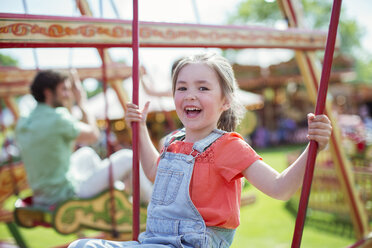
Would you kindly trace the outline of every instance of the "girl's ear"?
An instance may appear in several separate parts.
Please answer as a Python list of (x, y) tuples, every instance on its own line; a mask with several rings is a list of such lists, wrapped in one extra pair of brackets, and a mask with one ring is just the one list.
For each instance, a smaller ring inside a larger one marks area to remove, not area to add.
[(231, 105), (230, 106), (230, 101), (228, 101), (225, 97), (224, 102), (222, 106), (222, 110), (225, 111), (229, 109), (230, 109)]

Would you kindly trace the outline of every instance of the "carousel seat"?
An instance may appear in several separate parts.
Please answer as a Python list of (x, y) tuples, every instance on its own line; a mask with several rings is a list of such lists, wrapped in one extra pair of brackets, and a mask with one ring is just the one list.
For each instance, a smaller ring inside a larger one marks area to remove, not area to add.
[[(56, 205), (54, 209), (48, 210), (42, 209), (32, 205), (32, 197), (17, 200), (15, 207), (14, 215), (16, 223), (23, 227), (29, 228), (37, 226), (53, 227), (58, 232), (62, 234), (68, 234), (75, 233), (82, 229), (91, 229), (109, 232), (112, 230), (112, 224), (110, 212), (111, 204), (110, 191), (107, 190), (94, 197), (85, 199), (76, 198), (68, 200)], [(130, 203), (128, 194), (122, 191), (114, 190), (115, 212), (115, 222), (117, 233), (132, 233), (132, 204)], [(141, 206), (140, 213), (141, 223), (145, 223), (147, 212), (145, 206)], [(145, 224), (141, 224), (141, 230), (145, 230)]]

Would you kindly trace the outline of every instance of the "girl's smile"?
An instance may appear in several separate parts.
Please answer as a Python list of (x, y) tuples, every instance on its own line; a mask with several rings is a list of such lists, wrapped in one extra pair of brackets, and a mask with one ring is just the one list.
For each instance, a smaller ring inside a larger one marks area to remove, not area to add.
[(202, 110), (200, 108), (191, 106), (187, 106), (186, 108), (185, 106), (185, 111), (188, 118), (196, 118)]
[(202, 63), (195, 63), (184, 66), (179, 73), (176, 83), (174, 99), (177, 113), (187, 131), (186, 140), (192, 142), (194, 137), (198, 139), (205, 137), (214, 129), (216, 128), (219, 119), (222, 112), (227, 109), (220, 85), (218, 76), (214, 70), (207, 65)]

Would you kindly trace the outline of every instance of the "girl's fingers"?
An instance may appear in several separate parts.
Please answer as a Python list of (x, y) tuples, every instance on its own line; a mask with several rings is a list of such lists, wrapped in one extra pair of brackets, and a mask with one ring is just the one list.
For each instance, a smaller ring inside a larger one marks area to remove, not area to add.
[(329, 140), (329, 136), (328, 135), (314, 134), (308, 134), (307, 136), (309, 140), (314, 140), (318, 142), (320, 142), (324, 140), (327, 141)]
[(318, 146), (319, 150), (323, 150), (327, 145), (329, 141), (330, 140), (326, 137), (317, 135), (309, 135), (307, 137), (309, 140), (313, 140), (317, 142), (318, 144)]
[(309, 130), (308, 135), (316, 136), (320, 136), (328, 138), (331, 136), (331, 132), (327, 130)]
[(314, 117), (314, 119), (309, 118), (309, 121), (308, 126), (309, 130), (312, 129), (317, 129), (332, 130), (331, 122), (330, 121), (327, 117), (323, 115), (324, 116), (318, 116)]
[(138, 106), (132, 103), (127, 103), (126, 105), (128, 109), (138, 109)]
[(308, 131), (313, 130), (332, 130), (331, 126), (327, 124), (313, 123), (314, 124), (309, 124), (308, 129)]
[(150, 102), (148, 101), (147, 101), (142, 111), (143, 116), (147, 117), (147, 116), (149, 109)]
[(319, 125), (321, 126), (309, 126), (308, 129), (308, 134), (318, 134), (327, 135), (331, 135), (332, 131), (332, 127), (328, 125), (322, 126), (324, 125)]
[(329, 141), (332, 132), (332, 128), (331, 123), (329, 119), (326, 115), (315, 115), (311, 113), (307, 116), (308, 120), (308, 133), (307, 137), (309, 140), (313, 140), (317, 142), (319, 150), (321, 150), (325, 148)]
[(309, 121), (313, 120), (315, 117), (316, 116), (312, 113), (310, 113), (307, 115), (308, 121)]
[(138, 105), (136, 105), (132, 103), (127, 103), (127, 110), (125, 114), (125, 119), (128, 124), (129, 124), (132, 122), (145, 122), (149, 108), (149, 102), (147, 102), (144, 107), (142, 111), (139, 109)]
[(308, 114), (308, 122), (310, 123), (315, 122), (319, 122), (324, 123), (331, 124), (331, 122), (327, 116), (325, 115), (319, 115), (315, 116), (314, 114)]

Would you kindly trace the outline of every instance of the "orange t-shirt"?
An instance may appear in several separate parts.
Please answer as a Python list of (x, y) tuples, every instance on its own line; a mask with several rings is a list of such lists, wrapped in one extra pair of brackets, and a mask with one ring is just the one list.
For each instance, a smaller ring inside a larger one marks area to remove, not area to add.
[[(191, 199), (204, 220), (207, 226), (216, 226), (224, 228), (234, 229), (238, 227), (240, 223), (240, 215), (241, 179), (243, 176), (242, 172), (258, 159), (262, 159), (243, 139), (238, 133), (227, 133), (218, 139), (205, 151), (201, 154), (197, 156), (189, 189)], [(178, 141), (174, 141), (168, 148), (168, 152), (176, 153), (191, 154), (193, 143)]]

